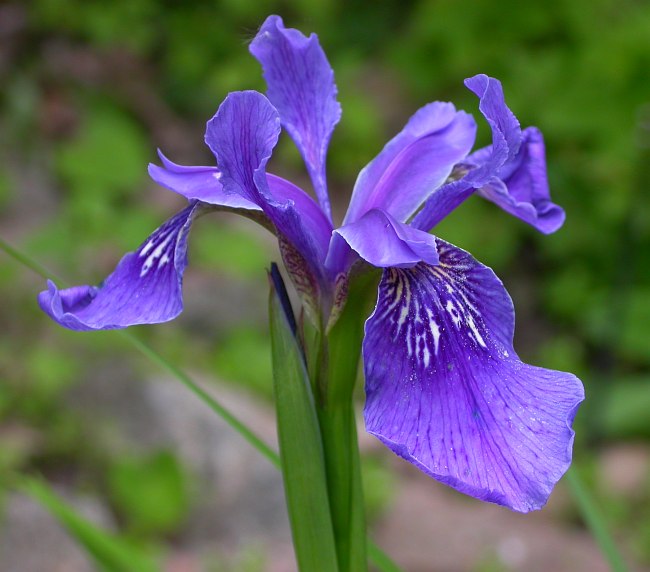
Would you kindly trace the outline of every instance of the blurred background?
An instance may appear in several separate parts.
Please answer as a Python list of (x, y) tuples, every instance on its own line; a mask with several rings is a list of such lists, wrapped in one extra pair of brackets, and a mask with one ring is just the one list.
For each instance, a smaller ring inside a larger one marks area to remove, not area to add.
[[(187, 164), (214, 164), (203, 142), (204, 125), (230, 90), (265, 88), (258, 65), (246, 47), (268, 13), (282, 14), (286, 25), (317, 33), (335, 71), (344, 116), (330, 144), (328, 171), (336, 215), (342, 216), (356, 175), (419, 106), (433, 100), (451, 100), (460, 108), (477, 115), (476, 99), (463, 87), (463, 79), (480, 72), (502, 79), (508, 102), (524, 126), (537, 124), (545, 134), (553, 199), (568, 211), (564, 229), (547, 238), (478, 197), (468, 200), (438, 228), (438, 235), (472, 252), (503, 279), (517, 306), (517, 350), (527, 362), (575, 372), (585, 383), (588, 398), (576, 419), (575, 463), (604, 514), (632, 570), (650, 570), (650, 34), (650, 3), (636, 0), (453, 1), (227, 0), (174, 2), (149, 0), (37, 0), (0, 4), (0, 235), (72, 283), (97, 283), (184, 201), (148, 180), (146, 169), (160, 147), (174, 161)], [(0, 473), (40, 474), (77, 511), (134, 550), (161, 559), (167, 572), (221, 571), (282, 572), (294, 570), (281, 483), (273, 467), (183, 387), (112, 332), (77, 334), (58, 328), (37, 309), (35, 298), (44, 280), (0, 252)], [(461, 496), (398, 460), (362, 432), (366, 494), (373, 535), (406, 571), (596, 571), (608, 569), (563, 481), (544, 511), (523, 516)], [(266, 319), (266, 266), (279, 258), (274, 240), (249, 221), (213, 214), (193, 227), (185, 289), (186, 311), (175, 323), (136, 329), (136, 334), (187, 371), (273, 443), (271, 374)], [(0, 570), (11, 572), (85, 572), (97, 568), (38, 503), (6, 488), (0, 489)], [(273, 171), (309, 188), (300, 158), (285, 135), (273, 158)], [(489, 143), (489, 131), (480, 118), (479, 144)]]

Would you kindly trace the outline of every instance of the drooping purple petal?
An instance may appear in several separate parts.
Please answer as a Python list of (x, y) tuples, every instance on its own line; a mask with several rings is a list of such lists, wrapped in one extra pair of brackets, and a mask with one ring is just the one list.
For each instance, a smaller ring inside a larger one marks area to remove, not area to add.
[[(300, 189), (287, 181), (266, 174), (265, 168), (279, 135), (280, 123), (277, 111), (262, 94), (252, 91), (231, 93), (223, 102), (214, 118), (207, 125), (206, 142), (216, 156), (223, 186), (226, 191), (235, 193), (258, 205), (276, 228), (284, 247), (282, 251), (290, 256), (295, 269), (302, 272), (301, 276), (292, 275), (296, 284), (313, 283), (312, 277), (304, 274), (309, 273), (323, 286), (330, 284), (325, 274), (324, 262), (332, 229), (331, 224), (313, 200)], [(301, 260), (296, 259), (296, 251)]]
[(479, 97), (479, 108), (492, 129), (492, 145), (474, 152), (457, 166), (455, 170), (464, 176), (449, 182), (433, 193), (412, 221), (414, 227), (424, 230), (430, 230), (454, 209), (476, 191), (482, 196), (495, 203), (508, 212), (530, 224), (542, 232), (549, 233), (558, 229), (564, 221), (564, 211), (550, 200), (547, 178), (543, 138), (537, 128), (528, 128), (522, 133), (518, 121), (505, 102), (502, 86), (498, 80), (481, 74), (465, 80), (465, 85)]
[(578, 406), (584, 396), (581, 382), (571, 374), (531, 366), (520, 361), (512, 346), (514, 315), (511, 301), (502, 284), (492, 271), (458, 248), (438, 240), (439, 266), (421, 264), (411, 269), (389, 269), (384, 271), (375, 312), (367, 321), (363, 349), (366, 378), (365, 426), (392, 450), (431, 476), (467, 494), (523, 512), (541, 508), (570, 463), (574, 434), (571, 425)]
[(148, 168), (149, 175), (157, 183), (185, 197), (189, 200), (199, 200), (205, 203), (237, 209), (256, 210), (261, 210), (259, 206), (237, 193), (227, 191), (220, 182), (221, 174), (217, 167), (203, 166), (184, 166), (172, 162), (159, 151), (158, 153), (163, 165), (162, 167), (151, 163)]
[(77, 331), (119, 329), (133, 325), (165, 322), (174, 318), (183, 310), (182, 289), (183, 274), (187, 263), (187, 238), (193, 219), (206, 207), (195, 200), (182, 211), (174, 216), (153, 232), (137, 251), (126, 254), (121, 260), (112, 274), (99, 286), (80, 286), (59, 290), (53, 282), (48, 281), (48, 290), (41, 292), (38, 297), (39, 306), (55, 321), (66, 328)]
[(285, 28), (280, 17), (271, 15), (264, 23), (250, 46), (250, 52), (261, 63), (268, 88), (267, 95), (279, 112), (282, 124), (295, 142), (304, 159), (320, 204), (330, 220), (331, 212), (325, 176), (327, 150), (332, 133), (341, 116), (341, 108), (336, 98), (337, 92), (333, 72), (315, 34), (306, 37), (298, 30)]
[(405, 222), (430, 195), (447, 180), (455, 165), (467, 156), (474, 142), (476, 130), (474, 119), (464, 112), (458, 112), (451, 103), (434, 102), (418, 110), (411, 118), (403, 130), (388, 143), (377, 157), (362, 170), (357, 180), (349, 208), (344, 223), (353, 222), (372, 208), (379, 208), (389, 213), (397, 220)]
[(478, 191), (479, 195), (493, 202), (509, 213), (519, 218), (545, 234), (553, 233), (563, 225), (565, 218), (564, 210), (550, 200), (550, 194), (546, 169), (545, 148), (542, 134), (537, 128), (529, 127), (523, 131), (523, 141), (519, 153), (511, 160), (505, 163), (498, 172), (498, 179), (489, 182)]
[(332, 275), (336, 275), (347, 270), (351, 264), (350, 249), (367, 262), (376, 267), (411, 267), (422, 261), (432, 265), (438, 264), (438, 255), (435, 237), (398, 221), (386, 212), (373, 208), (355, 222), (342, 226), (334, 231), (326, 263)]

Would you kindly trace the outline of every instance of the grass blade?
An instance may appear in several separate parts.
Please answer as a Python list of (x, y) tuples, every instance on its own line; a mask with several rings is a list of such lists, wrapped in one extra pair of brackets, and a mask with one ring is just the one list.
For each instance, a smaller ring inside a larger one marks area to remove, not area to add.
[(565, 477), (584, 520), (590, 530), (592, 535), (608, 562), (613, 572), (627, 572), (628, 568), (615, 543), (607, 527), (604, 519), (595, 503), (584, 484), (575, 467), (568, 471)]
[(86, 551), (104, 572), (156, 572), (161, 569), (154, 560), (118, 537), (102, 529), (81, 516), (58, 496), (45, 482), (39, 479), (26, 477), (19, 477), (18, 490), (40, 503), (66, 528), (68, 532)]

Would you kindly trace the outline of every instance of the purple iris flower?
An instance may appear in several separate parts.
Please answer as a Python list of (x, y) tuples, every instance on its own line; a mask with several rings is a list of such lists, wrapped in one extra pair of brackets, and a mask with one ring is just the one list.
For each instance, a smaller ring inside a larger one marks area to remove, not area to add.
[[(476, 131), (475, 120), (449, 103), (433, 102), (418, 110), (406, 125), (360, 173), (342, 226), (334, 228), (324, 170), (329, 139), (341, 115), (333, 73), (316, 36), (285, 28), (279, 16), (269, 17), (249, 47), (261, 64), (268, 87), (266, 96), (252, 90), (229, 94), (207, 126), (205, 141), (216, 157), (216, 166), (179, 166), (161, 155), (162, 166), (150, 165), (149, 173), (157, 183), (187, 198), (190, 204), (156, 230), (136, 251), (126, 255), (102, 285), (59, 289), (51, 282), (39, 296), (40, 307), (61, 325), (74, 330), (111, 329), (174, 319), (182, 310), (182, 276), (187, 263), (186, 240), (194, 218), (212, 210), (230, 210), (260, 222), (277, 235), (286, 267), (310, 317), (321, 327), (336, 316), (344, 301), (347, 282), (354, 279), (353, 267), (364, 264), (383, 269), (375, 310), (365, 323), (363, 356), (366, 384), (365, 427), (393, 451), (429, 475), (469, 495), (523, 512), (541, 508), (570, 463), (574, 436), (572, 421), (584, 394), (581, 382), (574, 375), (524, 364), (513, 349), (514, 313), (511, 299), (496, 275), (466, 252), (428, 232), (472, 193), (480, 195), (544, 233), (554, 232), (564, 223), (564, 210), (550, 201), (542, 136), (535, 127), (523, 130), (505, 102), (500, 82), (481, 74), (464, 82), (479, 99), (479, 108), (492, 130), (492, 145), (471, 153)], [(290, 182), (265, 171), (282, 128), (293, 138), (304, 160), (317, 200)]]

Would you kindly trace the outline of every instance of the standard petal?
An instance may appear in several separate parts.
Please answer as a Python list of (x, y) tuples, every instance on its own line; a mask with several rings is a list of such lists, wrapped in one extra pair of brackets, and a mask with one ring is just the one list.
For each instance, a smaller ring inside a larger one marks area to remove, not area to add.
[(518, 152), (522, 139), (520, 124), (506, 104), (502, 86), (499, 81), (484, 74), (480, 74), (464, 80), (466, 87), (476, 94), (479, 99), (479, 110), (484, 116), (491, 128), (493, 141), (491, 155), (484, 164), (484, 170), (490, 173), (507, 161), (513, 159)]
[(266, 178), (265, 168), (277, 143), (280, 132), (280, 121), (277, 111), (262, 94), (254, 91), (231, 92), (222, 103), (214, 117), (207, 123), (205, 141), (215, 155), (221, 176), (221, 182), (226, 192), (236, 194), (261, 207), (270, 200)]
[(126, 254), (121, 260), (112, 274), (99, 286), (80, 286), (59, 290), (52, 281), (48, 281), (48, 290), (41, 292), (38, 297), (39, 306), (55, 321), (68, 329), (81, 331), (90, 330), (120, 329), (132, 325), (166, 322), (176, 317), (183, 310), (182, 291), (183, 274), (187, 263), (187, 238), (193, 219), (206, 207), (195, 201), (152, 233), (137, 251)]
[(317, 308), (320, 289), (332, 287), (325, 270), (324, 263), (332, 229), (331, 225), (316, 203), (297, 187), (287, 181), (266, 174), (265, 168), (279, 135), (280, 123), (277, 111), (262, 94), (253, 91), (232, 93), (225, 99), (214, 118), (207, 124), (206, 141), (216, 156), (224, 188), (238, 194), (260, 206), (264, 213), (276, 228), (284, 260), (296, 287), (309, 307)]
[(337, 92), (333, 72), (315, 34), (307, 37), (297, 30), (285, 28), (280, 17), (271, 15), (264, 23), (250, 46), (251, 53), (261, 63), (268, 88), (267, 95), (279, 112), (282, 124), (295, 142), (303, 157), (311, 178), (320, 204), (331, 220), (331, 212), (325, 177), (326, 155), (331, 135), (341, 116), (341, 108), (336, 98)]
[(476, 191), (475, 187), (466, 175), (462, 179), (449, 182), (443, 185), (438, 189), (435, 192), (414, 217), (410, 224), (415, 228), (427, 232), (432, 229), (457, 207), (468, 198)]
[(418, 230), (396, 220), (388, 214), (375, 208), (364, 214), (358, 221), (342, 226), (334, 231), (326, 264), (332, 275), (337, 275), (348, 269), (354, 257), (350, 255), (350, 250), (354, 251), (363, 259), (375, 267), (411, 267), (422, 261), (432, 265), (438, 264), (438, 255), (435, 236)]
[(504, 164), (498, 172), (498, 179), (488, 183), (479, 190), (478, 194), (500, 206), (505, 211), (517, 217), (531, 225), (541, 232), (548, 234), (555, 232), (563, 225), (565, 218), (564, 210), (551, 201), (546, 170), (545, 145), (542, 134), (537, 128), (529, 127), (523, 131), (523, 141), (519, 153), (512, 159)]
[(512, 347), (514, 315), (511, 301), (502, 284), (490, 269), (480, 264), (465, 252), (438, 240), (440, 266), (421, 264), (411, 269), (387, 269), (381, 279), (377, 307), (367, 322), (363, 347), (367, 398), (365, 409), (366, 427), (392, 450), (431, 476), (467, 494), (523, 512), (541, 508), (570, 463), (574, 435), (571, 425), (578, 406), (585, 396), (580, 381), (571, 374), (530, 366), (520, 361)]
[(149, 175), (157, 183), (185, 197), (189, 200), (199, 200), (205, 203), (236, 209), (261, 210), (259, 206), (231, 190), (226, 190), (220, 181), (221, 173), (216, 167), (202, 166), (184, 166), (172, 162), (159, 151), (159, 156), (163, 164), (162, 167), (151, 163), (148, 168)]
[(387, 212), (400, 221), (405, 222), (432, 193), (446, 181), (455, 165), (467, 156), (474, 142), (476, 131), (475, 119), (463, 112), (458, 112), (451, 103), (434, 102), (418, 110), (411, 118), (403, 130), (387, 144), (378, 156), (362, 170), (356, 182), (350, 205), (344, 223), (354, 222), (371, 208), (378, 208)]

